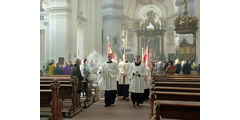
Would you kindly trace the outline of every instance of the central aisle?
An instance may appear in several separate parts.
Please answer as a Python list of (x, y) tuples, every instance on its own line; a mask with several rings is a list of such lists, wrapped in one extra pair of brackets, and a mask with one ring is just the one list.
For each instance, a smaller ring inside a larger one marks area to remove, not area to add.
[(116, 101), (114, 105), (106, 108), (105, 106), (104, 108), (104, 99), (100, 99), (100, 100), (89, 107), (90, 108), (85, 109), (77, 115), (70, 119), (65, 119), (68, 120), (147, 120), (149, 119), (150, 107), (149, 101), (144, 101), (144, 104), (139, 108), (137, 108), (133, 107), (132, 103), (130, 100), (128, 101), (121, 100), (120, 96)]

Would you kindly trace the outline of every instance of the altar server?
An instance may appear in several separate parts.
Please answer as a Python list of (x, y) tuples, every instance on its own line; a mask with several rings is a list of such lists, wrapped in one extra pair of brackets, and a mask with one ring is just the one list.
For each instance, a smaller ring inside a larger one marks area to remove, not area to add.
[(131, 64), (128, 62), (127, 55), (124, 55), (123, 62), (122, 60), (119, 64), (119, 86), (118, 84), (119, 89), (118, 96), (123, 96), (123, 99), (127, 101), (129, 100), (128, 95), (129, 97), (129, 86), (130, 82), (129, 71)]
[(130, 82), (129, 91), (131, 93), (131, 97), (133, 105), (133, 106), (140, 107), (140, 104), (143, 104), (144, 94), (144, 86), (145, 82), (144, 81), (144, 77), (147, 76), (147, 71), (146, 73), (145, 67), (142, 63), (141, 65), (140, 57), (138, 55), (135, 59), (135, 63), (132, 63), (130, 69), (129, 76), (131, 80)]
[(104, 63), (99, 72), (102, 76), (103, 80), (102, 78), (102, 88), (105, 92), (105, 107), (107, 107), (115, 103), (116, 94), (117, 86), (117, 82), (116, 84), (118, 72), (119, 71), (118, 66), (118, 64), (112, 61), (112, 57), (111, 54), (108, 54), (108, 61), (105, 63)]

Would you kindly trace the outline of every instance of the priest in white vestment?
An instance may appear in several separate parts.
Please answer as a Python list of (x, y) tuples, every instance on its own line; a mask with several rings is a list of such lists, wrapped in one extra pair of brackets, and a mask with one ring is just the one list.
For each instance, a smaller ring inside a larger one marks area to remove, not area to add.
[(101, 75), (102, 73), (102, 88), (105, 92), (105, 107), (107, 107), (115, 103), (116, 94), (117, 86), (117, 82), (116, 84), (118, 72), (119, 71), (118, 66), (118, 64), (112, 61), (112, 58), (110, 54), (108, 54), (108, 61), (105, 63), (104, 63), (99, 72)]
[(142, 63), (141, 65), (140, 57), (138, 55), (135, 59), (135, 63), (132, 63), (130, 69), (129, 76), (131, 80), (130, 82), (129, 91), (131, 93), (131, 97), (133, 104), (133, 106), (140, 107), (140, 104), (143, 104), (144, 94), (144, 86), (145, 82), (144, 81), (144, 77), (147, 76), (147, 71), (146, 73), (145, 67)]
[(126, 55), (124, 55), (123, 62), (122, 60), (119, 64), (119, 81), (118, 88), (119, 86), (118, 91), (118, 96), (123, 96), (123, 100), (129, 101), (127, 100), (129, 100), (128, 95), (129, 97), (129, 87), (130, 81), (129, 72), (131, 64), (129, 63)]

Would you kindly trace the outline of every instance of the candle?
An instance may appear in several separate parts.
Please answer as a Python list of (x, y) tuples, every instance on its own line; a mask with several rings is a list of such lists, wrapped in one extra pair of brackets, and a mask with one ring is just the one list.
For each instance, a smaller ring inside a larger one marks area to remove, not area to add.
[(109, 38), (107, 34), (107, 39), (109, 42)]
[(126, 38), (125, 36), (126, 43), (125, 41), (126, 46), (125, 46), (127, 50), (127, 29), (126, 31)]

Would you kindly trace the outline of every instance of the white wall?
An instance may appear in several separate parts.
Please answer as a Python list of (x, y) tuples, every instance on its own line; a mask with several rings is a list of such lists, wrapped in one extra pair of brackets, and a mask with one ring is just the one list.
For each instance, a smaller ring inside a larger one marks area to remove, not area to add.
[[(58, 62), (58, 57), (64, 57), (66, 61), (70, 61), (74, 62), (77, 57), (82, 58), (87, 56), (91, 52), (95, 50), (101, 53), (102, 28), (101, 5), (101, 1), (91, 0), (45, 0), (47, 3), (47, 9), (40, 13), (44, 16), (44, 20), (41, 20), (40, 25), (41, 30), (45, 30), (45, 37), (41, 33), (41, 60), (40, 67), (47, 64), (51, 59), (55, 59), (56, 62)], [(86, 20), (82, 20), (78, 18), (79, 12), (83, 12), (83, 16)], [(43, 44), (42, 39), (46, 40)], [(83, 24), (78, 24), (81, 23)]]

